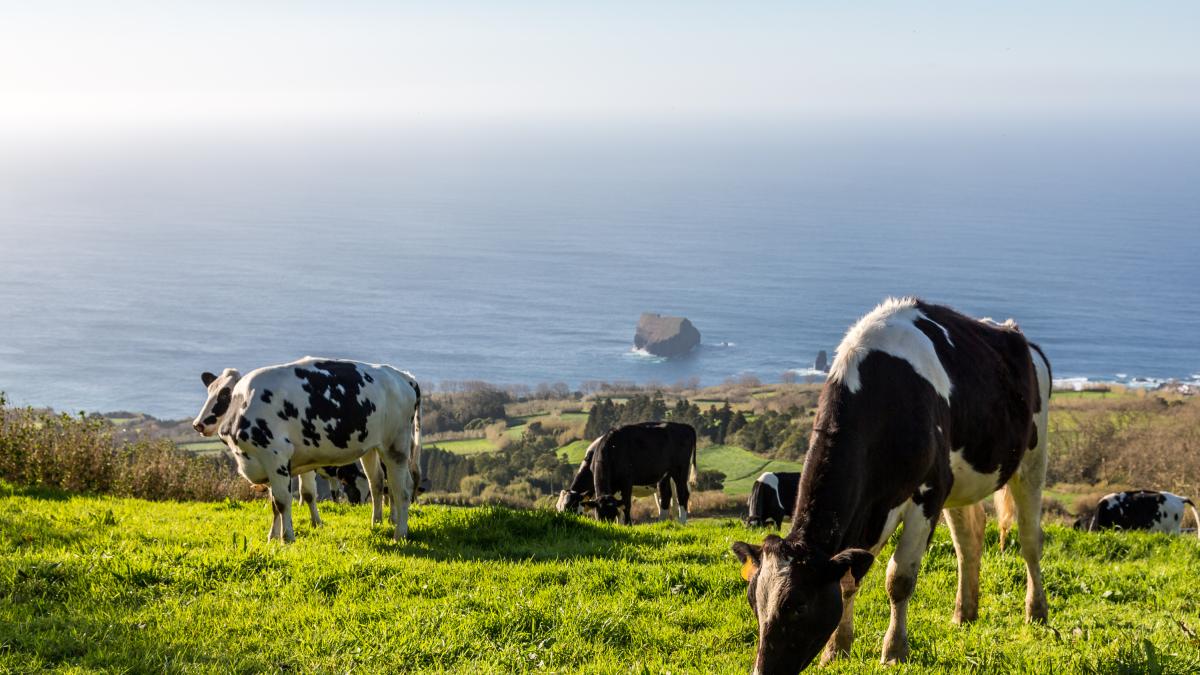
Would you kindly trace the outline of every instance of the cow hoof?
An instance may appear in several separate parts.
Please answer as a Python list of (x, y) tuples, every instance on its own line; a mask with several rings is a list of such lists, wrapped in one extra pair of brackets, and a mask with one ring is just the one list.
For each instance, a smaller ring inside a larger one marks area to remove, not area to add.
[(881, 663), (888, 666), (901, 664), (907, 662), (909, 657), (909, 648), (906, 641), (900, 644), (897, 644), (885, 649), (882, 656)]

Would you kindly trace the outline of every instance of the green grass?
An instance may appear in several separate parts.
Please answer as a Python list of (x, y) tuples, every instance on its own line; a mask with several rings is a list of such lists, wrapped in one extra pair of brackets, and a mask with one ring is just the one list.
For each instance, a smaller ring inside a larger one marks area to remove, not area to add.
[[(326, 527), (314, 530), (300, 517), (295, 545), (265, 543), (269, 512), (264, 502), (220, 504), (158, 503), (0, 489), (0, 569), (0, 672), (435, 672), (500, 673), (532, 671), (746, 673), (752, 662), (757, 631), (729, 545), (734, 539), (761, 540), (762, 531), (747, 531), (734, 520), (697, 520), (684, 527), (669, 523), (624, 528), (553, 513), (421, 506), (414, 508), (410, 542), (392, 543), (383, 527), (370, 529), (368, 507), (322, 504)], [(909, 610), (912, 663), (886, 670), (876, 664), (888, 613), (880, 563), (868, 574), (856, 605), (857, 641), (849, 658), (827, 673), (1010, 672), (1186, 673), (1200, 670), (1200, 646), (1191, 631), (1200, 631), (1200, 548), (1195, 539), (1141, 534), (1091, 534), (1049, 527), (1044, 567), (1052, 614), (1048, 627), (1023, 624), (1024, 568), (1016, 552), (998, 553), (993, 529), (984, 558), (980, 620), (960, 628), (949, 623), (954, 600), (954, 555), (943, 527), (935, 537)]]
[(477, 454), (495, 451), (497, 448), (488, 438), (480, 438), (478, 439), (469, 439), (427, 442), (422, 445), (429, 447), (436, 447), (442, 450), (458, 454), (467, 455)]
[(578, 440), (560, 448), (557, 453), (560, 457), (565, 453), (567, 456), (569, 463), (577, 465), (582, 461), (586, 453), (586, 449), (590, 445), (591, 441), (585, 440)]

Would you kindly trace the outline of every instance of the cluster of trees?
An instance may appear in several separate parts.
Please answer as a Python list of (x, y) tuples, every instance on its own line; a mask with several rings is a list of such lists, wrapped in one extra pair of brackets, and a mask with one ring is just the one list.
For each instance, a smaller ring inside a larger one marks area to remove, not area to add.
[(459, 390), (423, 398), (422, 424), (424, 432), (433, 433), (481, 428), (497, 420), (506, 419), (505, 405), (512, 400), (511, 395), (506, 391), (485, 383), (466, 383)]
[(667, 420), (691, 425), (696, 430), (698, 438), (706, 438), (714, 443), (723, 444), (729, 437), (747, 424), (747, 419), (742, 412), (733, 410), (727, 401), (720, 409), (715, 404), (706, 409), (685, 399), (681, 399), (671, 406), (667, 406), (660, 391), (653, 394), (636, 394), (621, 404), (607, 398), (592, 405), (584, 432), (586, 438), (598, 437), (609, 429), (639, 422)]
[(434, 446), (423, 449), (421, 463), (423, 477), (431, 481), (430, 490), (437, 492), (461, 492), (473, 497), (489, 498), (502, 496), (530, 502), (563, 489), (572, 479), (575, 467), (564, 462), (557, 454), (558, 447), (557, 432), (538, 422), (531, 422), (519, 439), (506, 444), (497, 451), (470, 456), (463, 456), (441, 450)]
[(769, 410), (744, 423), (737, 428), (736, 433), (731, 433), (730, 442), (753, 452), (781, 459), (798, 460), (806, 453), (812, 428), (812, 418), (798, 407), (792, 407), (784, 412)]
[(591, 407), (584, 431), (585, 438), (592, 439), (602, 435), (610, 429), (645, 421), (661, 421), (667, 416), (668, 408), (660, 392), (656, 392), (652, 395), (637, 394), (629, 398), (623, 403), (614, 402), (610, 397), (600, 400)]

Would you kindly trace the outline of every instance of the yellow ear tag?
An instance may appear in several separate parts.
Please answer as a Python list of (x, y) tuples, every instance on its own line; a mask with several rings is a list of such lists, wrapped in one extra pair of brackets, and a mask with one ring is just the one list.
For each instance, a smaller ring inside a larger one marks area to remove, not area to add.
[(752, 558), (747, 557), (745, 562), (741, 569), (741, 576), (745, 581), (749, 582), (757, 570), (757, 567)]

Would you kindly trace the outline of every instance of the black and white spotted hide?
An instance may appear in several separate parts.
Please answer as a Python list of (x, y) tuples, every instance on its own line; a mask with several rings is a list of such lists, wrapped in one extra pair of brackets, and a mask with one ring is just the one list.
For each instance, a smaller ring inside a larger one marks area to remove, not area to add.
[[(413, 376), (390, 366), (342, 360), (307, 357), (296, 362), (260, 368), (243, 375), (230, 368), (218, 375), (203, 373), (201, 379), (207, 389), (207, 400), (192, 424), (202, 435), (219, 437), (231, 451), (242, 476), (254, 484), (269, 487), (275, 515), (268, 539), (294, 540), (291, 511), (290, 476), (299, 475), (301, 498), (308, 504), (314, 525), (321, 524), (316, 508), (315, 469), (356, 465), (361, 460), (373, 505), (372, 524), (382, 522), (384, 486), (383, 467), (390, 469), (387, 479), (395, 539), (407, 536), (409, 506), (419, 482), (420, 390)], [(356, 476), (353, 481), (361, 499), (363, 489)]]

